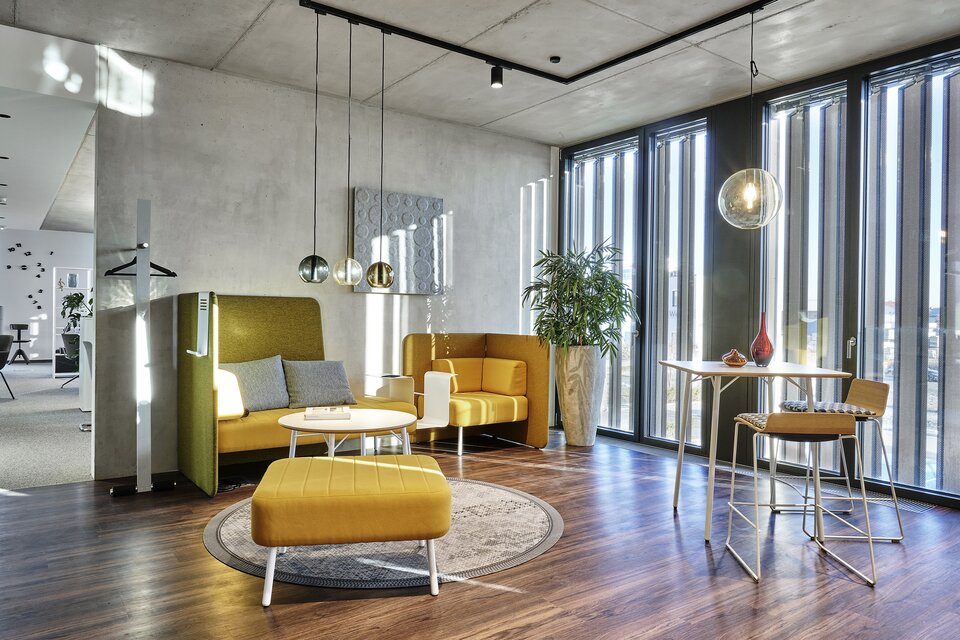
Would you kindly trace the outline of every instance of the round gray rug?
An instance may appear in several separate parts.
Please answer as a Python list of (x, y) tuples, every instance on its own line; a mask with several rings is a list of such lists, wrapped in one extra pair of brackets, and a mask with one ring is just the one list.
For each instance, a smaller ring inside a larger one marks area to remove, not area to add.
[[(529, 494), (507, 487), (478, 481), (449, 479), (452, 492), (452, 519), (450, 531), (435, 544), (440, 580), (447, 582), (477, 577), (517, 566), (544, 553), (558, 541), (563, 531), (563, 522), (559, 513), (547, 503)], [(295, 584), (340, 588), (402, 588), (428, 585), (426, 550), (418, 548), (416, 541), (292, 547), (276, 561), (275, 580)], [(232, 568), (260, 577), (265, 575), (266, 549), (253, 542), (250, 533), (250, 498), (223, 510), (210, 521), (204, 530), (204, 544), (212, 555)]]

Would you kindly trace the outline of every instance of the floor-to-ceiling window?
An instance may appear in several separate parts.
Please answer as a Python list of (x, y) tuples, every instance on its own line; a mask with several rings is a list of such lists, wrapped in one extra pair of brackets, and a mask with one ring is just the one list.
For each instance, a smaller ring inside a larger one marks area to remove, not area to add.
[[(861, 252), (862, 274), (860, 289), (862, 324), (860, 351), (862, 375), (889, 383), (891, 392), (883, 422), (884, 440), (892, 446), (894, 479), (903, 484), (960, 494), (960, 398), (956, 392), (960, 376), (960, 193), (960, 58), (957, 54), (871, 76), (868, 83), (865, 114), (864, 199)], [(867, 475), (878, 478), (880, 472), (878, 446), (870, 432), (865, 437)]]
[[(767, 104), (766, 168), (774, 174), (785, 192), (782, 212), (763, 230), (762, 293), (768, 332), (775, 346), (777, 359), (831, 369), (842, 369), (844, 285), (844, 261), (857, 253), (844, 242), (846, 138), (846, 83), (839, 83), (780, 98)], [(821, 380), (816, 391), (818, 400), (838, 401), (842, 398), (840, 381)], [(785, 399), (799, 399), (802, 393), (795, 387), (775, 381), (773, 411)], [(824, 446), (822, 464), (830, 468), (839, 469), (838, 449)], [(785, 442), (785, 460), (802, 463), (802, 445)], [(765, 405), (767, 393), (760, 393), (761, 402)]]
[[(761, 258), (755, 262), (751, 240), (749, 252), (728, 257), (716, 242), (716, 192), (708, 189), (718, 168), (727, 171), (740, 133), (749, 138), (742, 121), (730, 115), (748, 103), (721, 105), (628, 132), (627, 156), (614, 146), (564, 152), (569, 173), (564, 216), (574, 246), (589, 247), (609, 236), (637, 241), (633, 248), (625, 244), (624, 276), (639, 292), (643, 324), (624, 328), (624, 355), (608, 373), (604, 426), (644, 441), (668, 446), (676, 442), (680, 396), (677, 379), (657, 365), (659, 359), (716, 359), (726, 348), (748, 344), (711, 344), (728, 336), (722, 323), (712, 327), (704, 315), (718, 313), (703, 259), (713, 271), (731, 266), (744, 290), (756, 291), (779, 359), (845, 371), (892, 385), (882, 431), (894, 464), (894, 478), (908, 489), (942, 492), (951, 503), (960, 495), (960, 396), (950, 393), (960, 372), (960, 71), (957, 41), (862, 64), (764, 95), (763, 166), (775, 174), (784, 188), (785, 206), (776, 220), (758, 236)], [(779, 380), (771, 407), (763, 389), (750, 389), (747, 410), (776, 409), (782, 400), (801, 397), (800, 391)], [(864, 431), (864, 473), (868, 480), (883, 480), (878, 442), (870, 428)], [(695, 384), (690, 443), (696, 447), (703, 435), (699, 391)], [(842, 400), (844, 384), (836, 381), (818, 381), (817, 400)], [(824, 447), (822, 465), (840, 471), (841, 462), (837, 448)], [(790, 462), (802, 462), (800, 447), (790, 445), (778, 456)], [(721, 439), (720, 457), (732, 453)], [(727, 147), (712, 148), (716, 140), (725, 140)], [(627, 171), (639, 178), (628, 185)]]
[[(605, 241), (621, 249), (621, 259), (616, 267), (624, 281), (636, 291), (638, 256), (636, 238), (637, 203), (638, 197), (637, 182), (638, 142), (636, 137), (630, 137), (619, 141), (577, 153), (567, 162), (566, 197), (568, 212), (565, 239), (565, 250), (588, 250)], [(621, 341), (619, 354), (606, 359), (604, 395), (600, 427), (614, 431), (632, 434), (635, 430), (634, 394), (636, 389), (636, 377), (634, 373), (634, 352), (637, 328), (629, 318), (621, 328)]]
[[(648, 418), (645, 422), (644, 434), (651, 438), (676, 441), (678, 437), (680, 400), (680, 377), (678, 371), (658, 366), (658, 360), (698, 360), (703, 358), (704, 318), (704, 241), (706, 197), (706, 121), (700, 120), (650, 134), (648, 179), (650, 235), (647, 322), (648, 347), (644, 365), (649, 374)], [(692, 385), (691, 425), (687, 431), (689, 443), (701, 444), (701, 385)]]

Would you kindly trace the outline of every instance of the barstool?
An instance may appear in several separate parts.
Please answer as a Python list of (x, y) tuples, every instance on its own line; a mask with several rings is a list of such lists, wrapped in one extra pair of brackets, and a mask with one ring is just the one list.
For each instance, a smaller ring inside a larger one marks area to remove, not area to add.
[[(827, 554), (871, 586), (876, 584), (877, 576), (866, 492), (862, 472), (860, 476), (860, 501), (864, 510), (865, 530), (843, 518), (836, 512), (825, 507), (821, 488), (820, 465), (820, 443), (849, 439), (853, 441), (858, 463), (862, 469), (862, 459), (854, 416), (850, 414), (808, 413), (741, 414), (735, 419), (735, 434), (731, 477), (727, 536), (725, 546), (744, 569), (757, 583), (761, 579), (758, 474), (757, 455), (760, 437), (767, 436), (808, 444), (807, 469), (807, 487), (804, 492), (803, 515), (803, 530)], [(735, 491), (737, 448), (741, 426), (753, 430), (753, 478), (754, 494), (752, 502), (735, 502)], [(839, 538), (865, 540), (868, 544), (872, 578), (866, 575), (826, 546), (826, 541)], [(756, 572), (731, 545), (734, 512), (743, 519), (755, 530)], [(857, 532), (856, 536), (829, 536), (824, 533), (823, 514), (829, 515)], [(811, 534), (806, 529), (807, 508), (813, 506), (814, 530)], [(753, 521), (738, 508), (738, 506), (753, 505)], [(814, 490), (813, 505), (809, 501), (809, 481), (812, 468)]]
[[(18, 345), (31, 342), (31, 340), (22, 340), (22, 331), (30, 329), (28, 324), (10, 324), (10, 329), (17, 332), (17, 338), (12, 342)], [(29, 360), (26, 354), (22, 348), (18, 346), (13, 356), (10, 361), (12, 363), (16, 362), (18, 357), (22, 358), (25, 364), (29, 364)]]
[[(886, 409), (889, 393), (889, 385), (878, 381), (856, 378), (852, 382), (844, 402), (814, 402), (814, 412), (819, 414), (830, 413), (848, 414), (853, 415), (859, 426), (870, 421), (874, 424), (876, 431), (876, 438), (880, 445), (881, 457), (888, 475), (891, 497), (868, 497), (869, 502), (883, 502), (892, 501), (896, 514), (899, 530), (899, 536), (875, 536), (874, 540), (898, 543), (904, 539), (904, 529), (892, 475), (892, 471), (883, 439), (881, 421)], [(781, 406), (784, 411), (793, 412), (805, 412), (809, 409), (806, 401), (784, 401)], [(841, 457), (845, 461), (842, 450)], [(859, 473), (864, 473), (862, 468)]]

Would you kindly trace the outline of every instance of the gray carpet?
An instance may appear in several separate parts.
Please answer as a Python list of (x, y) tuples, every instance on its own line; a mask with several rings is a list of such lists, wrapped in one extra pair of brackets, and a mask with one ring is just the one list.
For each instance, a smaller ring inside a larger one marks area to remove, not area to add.
[[(518, 490), (485, 482), (450, 479), (452, 498), (450, 531), (436, 542), (436, 557), (441, 581), (463, 580), (508, 569), (533, 559), (550, 549), (563, 534), (563, 522), (558, 512), (546, 502)], [(397, 588), (423, 586), (429, 584), (425, 549), (419, 549), (415, 541), (400, 542), (292, 547), (277, 560), (275, 579), (280, 582), (335, 588)], [(250, 498), (229, 507), (213, 518), (204, 530), (204, 544), (212, 555), (229, 566), (252, 575), (264, 577), (267, 550), (253, 542), (250, 533)]]
[(89, 422), (90, 414), (80, 412), (78, 381), (71, 382), (64, 390), (59, 388), (67, 378), (52, 380), (50, 362), (42, 363), (8, 365), (2, 370), (17, 399), (11, 400), (6, 388), (0, 380), (0, 489), (15, 489), (90, 480), (91, 433), (81, 433), (78, 429), (80, 422)]

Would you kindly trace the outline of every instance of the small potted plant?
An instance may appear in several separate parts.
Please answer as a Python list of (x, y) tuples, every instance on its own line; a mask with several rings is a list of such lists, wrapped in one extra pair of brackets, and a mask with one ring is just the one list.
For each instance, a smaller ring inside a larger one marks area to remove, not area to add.
[(87, 300), (84, 292), (74, 292), (64, 296), (61, 306), (61, 317), (67, 320), (61, 335), (64, 345), (65, 354), (67, 358), (73, 360), (78, 357), (80, 336), (77, 331), (82, 318), (93, 316), (93, 298)]
[(67, 320), (67, 322), (62, 333), (75, 333), (75, 330), (79, 327), (80, 319), (93, 314), (93, 298), (87, 300), (83, 292), (73, 292), (63, 297), (61, 309), (61, 317)]
[(603, 397), (603, 357), (618, 353), (622, 323), (628, 318), (637, 319), (633, 292), (613, 269), (620, 258), (620, 249), (604, 243), (588, 252), (571, 251), (561, 255), (551, 251), (543, 252), (534, 266), (539, 269), (537, 277), (523, 292), (523, 302), (530, 301), (536, 316), (533, 329), (542, 341), (548, 341), (556, 347), (556, 374), (561, 416), (567, 444), (575, 446), (590, 446), (594, 445)]

